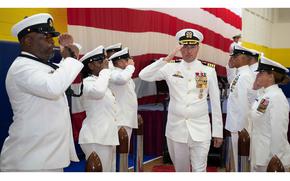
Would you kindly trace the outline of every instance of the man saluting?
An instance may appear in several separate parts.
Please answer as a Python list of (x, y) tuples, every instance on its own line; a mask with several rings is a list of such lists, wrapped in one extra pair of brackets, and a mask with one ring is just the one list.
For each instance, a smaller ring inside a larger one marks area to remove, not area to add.
[[(222, 144), (223, 130), (218, 84), (215, 70), (211, 67), (205, 66), (196, 58), (198, 53), (200, 44), (203, 39), (202, 33), (193, 29), (184, 29), (177, 32), (176, 37), (179, 43), (176, 49), (171, 52), (168, 56), (159, 60), (144, 68), (139, 75), (140, 78), (147, 81), (166, 80), (169, 88), (170, 96), (170, 101), (168, 109), (168, 119), (166, 127), (166, 134), (169, 153), (175, 167), (175, 171), (190, 171), (190, 164), (193, 171), (206, 171), (207, 158), (212, 136), (213, 138), (214, 147), (218, 147)], [(212, 115), (212, 135), (211, 132), (211, 127), (208, 112), (207, 96), (210, 96)], [(170, 63), (178, 51), (180, 51), (183, 59), (178, 63)]]
[[(82, 63), (74, 58), (68, 56), (58, 67), (48, 61), (53, 55), (54, 42), (53, 37), (57, 37), (60, 34), (54, 30), (53, 23), (53, 19), (51, 15), (43, 13), (28, 17), (14, 25), (12, 29), (13, 35), (18, 37), (21, 48), (21, 54), (15, 59), (8, 72), (6, 79), (6, 87), (13, 112), (13, 121), (9, 129), (9, 135), (5, 141), (1, 152), (0, 163), (0, 167), (1, 171), (61, 171), (70, 164), (70, 160), (78, 161), (74, 146), (69, 109), (65, 93), (66, 90), (76, 77), (83, 67)], [(69, 51), (67, 47), (63, 51)]]

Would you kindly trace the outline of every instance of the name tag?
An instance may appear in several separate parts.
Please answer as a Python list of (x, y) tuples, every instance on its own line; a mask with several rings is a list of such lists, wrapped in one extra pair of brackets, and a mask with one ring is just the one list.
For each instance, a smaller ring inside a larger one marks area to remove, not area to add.
[(233, 91), (235, 88), (238, 80), (240, 76), (239, 74), (238, 76), (236, 76), (234, 80), (232, 82), (230, 86), (230, 92), (234, 92)]

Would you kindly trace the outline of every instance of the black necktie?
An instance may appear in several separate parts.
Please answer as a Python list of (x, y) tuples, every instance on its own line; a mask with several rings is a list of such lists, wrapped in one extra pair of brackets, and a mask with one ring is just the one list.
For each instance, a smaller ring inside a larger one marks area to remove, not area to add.
[(27, 58), (32, 59), (39, 62), (49, 66), (53, 68), (55, 70), (59, 68), (60, 67), (56, 65), (51, 62), (49, 62), (45, 63), (44, 60), (41, 59), (30, 55), (24, 54), (23, 55), (22, 53), (18, 56)]

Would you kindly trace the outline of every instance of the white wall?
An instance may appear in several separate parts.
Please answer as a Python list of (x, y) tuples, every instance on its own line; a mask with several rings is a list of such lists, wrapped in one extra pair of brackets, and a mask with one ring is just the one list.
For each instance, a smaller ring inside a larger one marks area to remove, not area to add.
[(272, 33), (271, 28), (273, 24), (272, 19), (273, 14), (272, 9), (249, 9), (245, 8), (242, 12), (242, 32), (243, 38), (242, 36), (243, 41), (249, 42), (257, 44), (266, 46), (271, 47), (271, 43)]
[(290, 9), (288, 8), (279, 9), (269, 8), (246, 8), (242, 10), (242, 26), (243, 41), (249, 42), (265, 46), (272, 48), (290, 48)]
[(271, 47), (274, 48), (290, 48), (290, 23), (275, 23), (273, 27), (272, 28), (272, 40)]
[(274, 24), (272, 27), (272, 47), (279, 48), (290, 48), (290, 9), (288, 8), (281, 8), (279, 9), (274, 9)]

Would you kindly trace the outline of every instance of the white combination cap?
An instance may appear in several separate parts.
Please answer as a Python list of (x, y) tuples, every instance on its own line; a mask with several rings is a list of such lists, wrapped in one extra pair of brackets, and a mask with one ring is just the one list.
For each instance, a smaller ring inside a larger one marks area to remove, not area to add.
[(235, 44), (234, 47), (233, 52), (229, 55), (232, 56), (238, 54), (243, 54), (248, 55), (250, 56), (259, 58), (261, 56), (261, 52), (259, 52), (255, 50), (246, 48), (238, 44)]
[(116, 43), (118, 44), (111, 45), (105, 48), (105, 51), (108, 52), (117, 52), (121, 50), (122, 48), (122, 44), (120, 43)]
[(84, 63), (88, 63), (94, 61), (104, 60), (105, 58), (104, 46), (101, 45), (99, 46), (93, 50), (85, 54), (80, 60), (80, 61)]
[(16, 24), (12, 27), (12, 35), (16, 37), (18, 37), (19, 40), (23, 37), (29, 33), (33, 32), (45, 34), (50, 34), (54, 37), (59, 36), (60, 33), (55, 31), (53, 24), (53, 18), (50, 14), (46, 13), (39, 13), (41, 14), (36, 14), (25, 18)]
[(176, 34), (176, 38), (179, 43), (179, 44), (186, 45), (194, 45), (199, 43), (202, 42), (204, 38), (202, 33), (200, 31), (193, 29), (183, 29), (179, 31)]
[(232, 37), (233, 39), (236, 38), (241, 38), (242, 37), (241, 34), (237, 34)]
[(115, 61), (117, 60), (130, 58), (129, 50), (127, 46), (125, 49), (124, 47), (124, 49), (117, 52), (112, 55), (109, 59), (110, 60)]
[(262, 57), (261, 58), (258, 65), (257, 71), (261, 71), (266, 70), (274, 71), (280, 73), (285, 74), (289, 72), (289, 70), (285, 67), (279, 63), (269, 59), (270, 58)]

